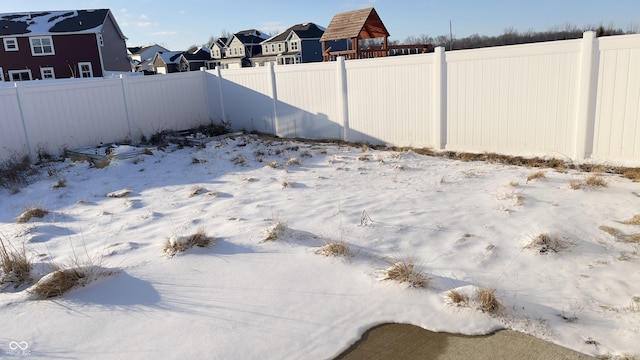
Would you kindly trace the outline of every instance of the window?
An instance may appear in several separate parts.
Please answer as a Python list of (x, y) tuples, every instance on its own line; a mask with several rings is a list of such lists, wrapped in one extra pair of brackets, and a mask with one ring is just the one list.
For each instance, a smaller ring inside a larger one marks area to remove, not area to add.
[(104, 46), (103, 38), (102, 34), (98, 34), (97, 36), (97, 40), (100, 47)]
[(278, 51), (281, 52), (282, 50), (282, 43), (278, 43)]
[(52, 67), (42, 67), (40, 70), (41, 74), (41, 78), (44, 80), (45, 79), (55, 79), (54, 68)]
[(79, 62), (78, 65), (80, 78), (88, 78), (93, 77), (92, 66), (90, 62)]
[(275, 53), (275, 44), (271, 44), (271, 52)]
[(6, 51), (17, 51), (19, 50), (17, 40), (16, 38), (5, 38), (4, 40), (3, 38), (5, 52)]
[(8, 73), (11, 82), (12, 81), (27, 81), (32, 79), (31, 76), (31, 71), (29, 70), (10, 70)]
[(293, 51), (297, 51), (298, 49), (298, 42), (296, 41), (292, 41), (290, 44), (291, 50)]
[(45, 37), (36, 37), (30, 38), (31, 47), (32, 55), (34, 56), (53, 55), (55, 54), (52, 39), (49, 35)]
[(4, 68), (0, 67), (0, 81), (4, 81), (4, 74), (3, 69)]

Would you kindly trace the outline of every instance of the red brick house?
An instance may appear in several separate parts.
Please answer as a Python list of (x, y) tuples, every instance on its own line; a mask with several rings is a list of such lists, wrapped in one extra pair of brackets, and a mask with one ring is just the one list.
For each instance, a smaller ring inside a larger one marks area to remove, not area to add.
[(106, 77), (112, 74), (131, 71), (130, 63), (127, 56), (126, 39), (109, 9), (98, 9), (94, 10), (48, 11), (24, 13), (0, 14), (0, 81), (15, 81), (58, 78)]

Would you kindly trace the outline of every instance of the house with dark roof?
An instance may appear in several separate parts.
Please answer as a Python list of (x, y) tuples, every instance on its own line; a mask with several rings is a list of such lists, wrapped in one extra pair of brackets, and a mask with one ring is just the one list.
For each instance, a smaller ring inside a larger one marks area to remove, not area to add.
[(268, 38), (266, 34), (254, 29), (240, 31), (234, 35), (227, 43), (225, 47), (225, 56), (219, 60), (221, 68), (234, 68), (249, 67), (253, 66), (251, 59), (261, 54), (262, 50), (260, 43)]
[(132, 71), (127, 53), (126, 39), (109, 8), (92, 10), (48, 11), (21, 13), (10, 13), (0, 14), (0, 81), (11, 81), (36, 80), (34, 79), (105, 77), (113, 74)]
[(209, 48), (205, 47), (200, 47), (190, 51), (173, 51), (157, 52), (150, 63), (150, 71), (159, 74), (165, 74), (177, 72), (199, 71), (201, 67), (208, 68), (208, 64), (211, 60), (211, 52)]
[(132, 71), (141, 71), (146, 72), (150, 71), (149, 64), (150, 66), (151, 61), (157, 52), (165, 52), (169, 50), (159, 45), (155, 44), (154, 45), (131, 47), (127, 48), (128, 55), (131, 63)]
[[(261, 42), (262, 50), (262, 54), (252, 59), (254, 65), (262, 65), (267, 62), (273, 62), (279, 65), (315, 62), (319, 62), (323, 61), (322, 47), (320, 40), (326, 29), (313, 23), (306, 23), (304, 24), (297, 24), (292, 26), (283, 32), (268, 39)], [(347, 48), (345, 42), (343, 47)], [(336, 48), (340, 45), (334, 44)]]

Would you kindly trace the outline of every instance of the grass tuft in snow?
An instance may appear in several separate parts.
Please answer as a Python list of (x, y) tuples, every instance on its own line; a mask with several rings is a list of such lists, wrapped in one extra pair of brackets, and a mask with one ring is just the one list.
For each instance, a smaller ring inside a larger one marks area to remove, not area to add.
[(532, 249), (537, 251), (541, 254), (545, 254), (551, 252), (558, 252), (562, 250), (567, 248), (571, 243), (565, 239), (561, 238), (557, 236), (544, 233), (541, 233), (532, 240), (525, 248)]
[(546, 175), (544, 171), (538, 171), (534, 172), (527, 177), (527, 183), (530, 181), (547, 178), (546, 177)]
[(286, 161), (286, 165), (290, 165), (289, 166), (293, 165), (300, 166), (301, 164), (300, 160), (299, 160), (296, 158), (290, 158)]
[(602, 176), (596, 175), (592, 175), (587, 177), (584, 181), (584, 185), (591, 187), (608, 187), (607, 183)]
[(636, 233), (637, 234), (624, 234), (621, 230), (608, 226), (600, 226), (599, 229), (611, 235), (618, 241), (626, 243), (640, 243), (640, 234)]
[(203, 193), (207, 190), (205, 188), (199, 185), (193, 185), (190, 190), (189, 196), (190, 198)]
[(495, 295), (497, 289), (491, 288), (481, 288), (476, 291), (476, 298), (478, 302), (480, 310), (485, 313), (496, 314), (499, 310), (501, 306), (497, 299)]
[(267, 227), (264, 232), (264, 236), (262, 242), (268, 242), (277, 240), (283, 236), (287, 228), (287, 226), (285, 222), (281, 220), (274, 220), (272, 224)]
[(626, 221), (622, 221), (621, 223), (629, 225), (640, 225), (640, 215), (635, 215), (634, 217)]
[(208, 162), (207, 159), (201, 158), (193, 157), (191, 163), (194, 164), (200, 164)]
[(66, 179), (62, 178), (61, 179), (57, 179), (59, 180), (52, 186), (54, 190), (55, 189), (58, 189), (66, 187), (67, 183)]
[(469, 302), (469, 298), (467, 294), (462, 293), (454, 289), (449, 291), (445, 294), (445, 295), (450, 302), (455, 305), (460, 306), (467, 306)]
[(391, 280), (400, 283), (406, 283), (413, 288), (421, 288), (426, 286), (431, 278), (423, 274), (421, 267), (415, 265), (413, 259), (409, 258), (404, 259), (400, 258), (390, 262), (390, 266), (382, 271), (383, 275), (382, 280)]
[(327, 243), (316, 251), (317, 254), (322, 255), (329, 257), (346, 257), (353, 256), (353, 252), (350, 247), (346, 242), (342, 241), (335, 241), (333, 242), (329, 242)]
[(272, 161), (268, 163), (267, 162), (267, 166), (273, 169), (275, 169), (279, 167), (279, 164), (277, 162), (273, 161)]
[(112, 198), (121, 198), (125, 197), (130, 194), (131, 194), (132, 191), (129, 189), (123, 189), (121, 190), (115, 191), (107, 194), (107, 197)]
[(7, 239), (7, 244), (0, 236), (0, 291), (6, 287), (4, 286), (12, 285), (16, 288), (24, 284), (28, 284), (32, 281), (30, 273), (31, 273), (32, 265), (26, 254), (24, 244), (21, 249), (16, 249)]
[(163, 248), (163, 252), (169, 257), (172, 257), (181, 252), (183, 252), (193, 247), (207, 248), (213, 245), (214, 241), (214, 238), (207, 235), (206, 231), (202, 228), (195, 233), (189, 236), (179, 237), (172, 237), (167, 240)]
[(49, 211), (40, 206), (35, 206), (28, 208), (18, 217), (17, 222), (18, 223), (25, 223), (29, 221), (34, 218), (42, 218), (47, 215)]

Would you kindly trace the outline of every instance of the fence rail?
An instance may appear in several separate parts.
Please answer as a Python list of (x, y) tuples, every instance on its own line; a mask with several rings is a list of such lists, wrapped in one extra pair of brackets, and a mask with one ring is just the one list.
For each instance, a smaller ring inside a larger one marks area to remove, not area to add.
[(597, 38), (593, 32), (586, 32), (583, 39), (448, 52), (438, 47), (433, 53), (346, 61), (342, 57), (335, 62), (206, 71), (164, 75), (76, 82), (49, 83), (42, 81), (0, 87), (0, 161), (14, 154), (36, 154), (40, 150), (55, 154), (62, 148), (76, 148), (128, 139), (134, 141), (162, 130), (183, 130), (223, 119), (230, 121), (235, 130), (253, 130), (285, 137), (327, 138), (461, 151), (490, 152), (529, 156), (548, 156), (640, 166), (640, 34)]

